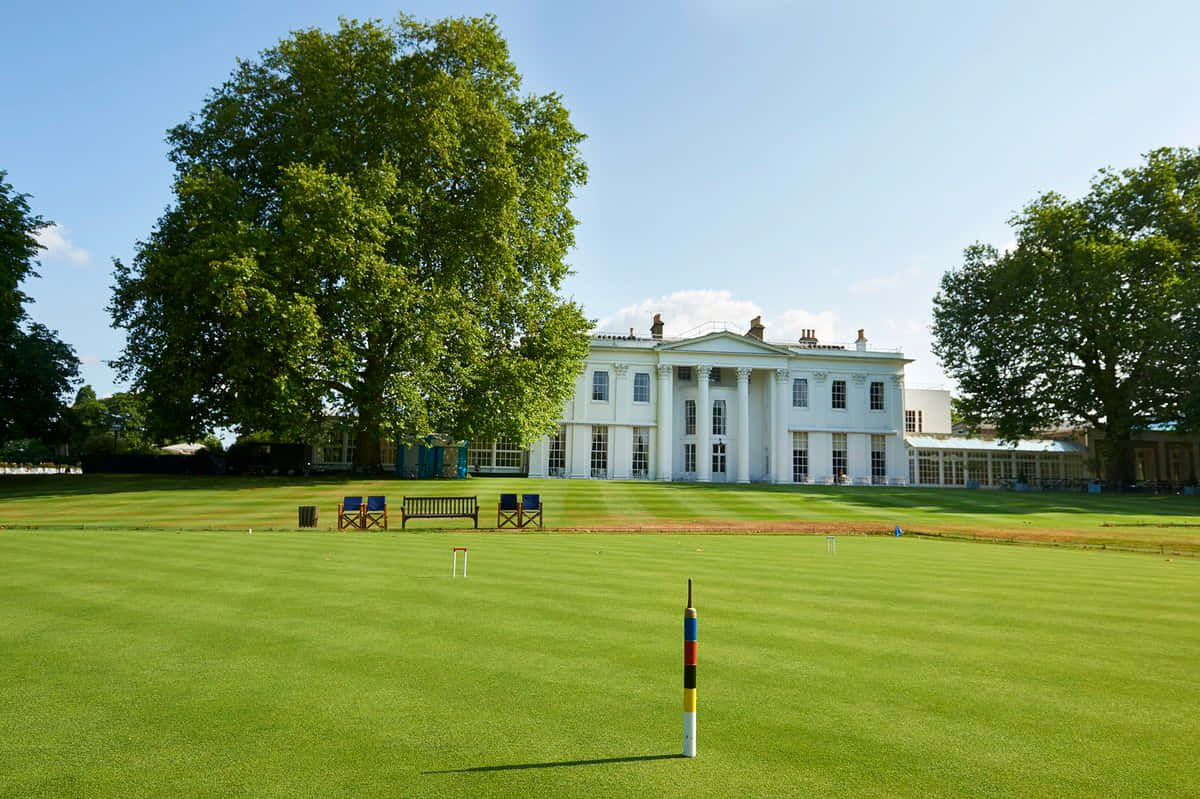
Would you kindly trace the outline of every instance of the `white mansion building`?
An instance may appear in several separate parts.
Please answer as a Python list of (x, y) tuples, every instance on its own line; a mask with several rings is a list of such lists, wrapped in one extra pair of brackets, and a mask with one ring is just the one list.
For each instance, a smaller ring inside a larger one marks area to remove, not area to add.
[(502, 444), (471, 445), (467, 461), (474, 471), (522, 471), (534, 476), (678, 481), (901, 485), (1006, 485), (1021, 478), (1029, 482), (1078, 479), (1084, 475), (1084, 447), (1074, 442), (1029, 440), (1011, 446), (975, 439), (951, 438), (950, 397), (947, 391), (905, 390), (902, 352), (870, 348), (861, 329), (854, 345), (822, 344), (810, 329), (795, 343), (765, 342), (760, 317), (752, 320), (744, 335), (724, 323), (712, 323), (693, 335), (671, 341), (662, 336), (663, 322), (656, 314), (650, 336), (594, 335), (584, 371), (578, 376), (573, 400), (564, 408), (558, 434), (538, 442), (527, 454), (509, 451), (504, 462)]
[(564, 409), (559, 433), (536, 444), (528, 455), (528, 475), (623, 479), (692, 480), (703, 482), (833, 482), (838, 478), (860, 483), (903, 483), (908, 478), (904, 438), (903, 356), (898, 352), (870, 350), (862, 335), (853, 349), (820, 345), (809, 330), (797, 344), (764, 342), (759, 318), (744, 336), (716, 323), (711, 331), (676, 340), (663, 339), (661, 317), (655, 316), (651, 337), (594, 335), (584, 370), (577, 379), (574, 399)]
[[(876, 485), (1078, 487), (1094, 470), (1093, 435), (1067, 432), (1063, 439), (1027, 439), (1014, 443), (952, 435), (949, 391), (905, 388), (904, 371), (908, 361), (899, 350), (871, 349), (861, 329), (857, 341), (847, 345), (821, 343), (810, 329), (796, 342), (767, 342), (760, 317), (743, 334), (727, 323), (711, 323), (679, 339), (663, 338), (661, 318), (655, 315), (650, 336), (594, 334), (584, 369), (576, 380), (574, 397), (563, 409), (557, 432), (528, 449), (504, 440), (468, 442), (465, 454), (455, 446), (431, 459), (414, 447), (383, 443), (380, 459), (405, 477), (504, 474), (592, 479)], [(1200, 437), (1148, 432), (1137, 453), (1137, 479), (1195, 483), (1200, 477)], [(353, 437), (341, 431), (312, 449), (314, 469), (346, 469), (353, 460)]]

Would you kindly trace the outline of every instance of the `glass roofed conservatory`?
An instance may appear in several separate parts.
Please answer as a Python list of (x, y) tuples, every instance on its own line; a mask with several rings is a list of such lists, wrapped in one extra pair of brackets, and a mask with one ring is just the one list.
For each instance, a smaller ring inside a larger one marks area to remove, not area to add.
[(1013, 443), (986, 439), (922, 436), (906, 436), (909, 461), (909, 485), (981, 487), (1009, 487), (1048, 490), (1082, 488), (1089, 476), (1086, 463), (1086, 447), (1074, 441), (1028, 439)]

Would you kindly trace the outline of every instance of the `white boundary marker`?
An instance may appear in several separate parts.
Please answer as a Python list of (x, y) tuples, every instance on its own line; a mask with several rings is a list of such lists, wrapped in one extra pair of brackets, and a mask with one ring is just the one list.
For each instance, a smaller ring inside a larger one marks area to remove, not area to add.
[(837, 555), (837, 541), (836, 536), (828, 535), (825, 538), (827, 554)]
[(467, 578), (467, 571), (468, 547), (453, 547), (452, 554), (452, 578), (456, 576), (457, 566), (457, 557), (460, 550), (463, 554), (463, 577)]

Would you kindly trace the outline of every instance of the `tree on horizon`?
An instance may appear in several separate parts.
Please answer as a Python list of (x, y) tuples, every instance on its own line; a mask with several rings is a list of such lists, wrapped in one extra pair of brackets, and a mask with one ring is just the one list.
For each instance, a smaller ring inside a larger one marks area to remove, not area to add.
[(30, 319), (26, 306), (31, 300), (21, 289), (22, 282), (38, 276), (34, 268), (39, 251), (44, 248), (36, 239), (36, 232), (50, 223), (31, 212), (27, 195), (18, 192), (6, 181), (7, 173), (0, 169), (0, 445), (15, 439), (35, 439), (47, 444), (59, 444), (67, 435), (64, 398), (78, 378), (79, 362), (73, 349), (58, 337), (58, 333)]
[(969, 425), (994, 424), (1001, 438), (1011, 441), (1056, 426), (1088, 426), (1105, 433), (1098, 447), (1106, 462), (1106, 477), (1120, 486), (1133, 478), (1133, 440), (1137, 433), (1159, 425), (1187, 431), (1200, 425), (1200, 148), (1158, 149), (1146, 155), (1141, 166), (1120, 171), (1101, 170), (1086, 195), (1074, 201), (1052, 192), (1035, 199), (1010, 221), (1017, 234), (1016, 248), (1003, 252), (981, 242), (966, 248), (963, 265), (946, 273), (934, 301), (934, 349), (947, 373), (960, 383), (962, 416)]
[(244, 433), (267, 430), (289, 439), (312, 438), (328, 415), (349, 419), (357, 436), (356, 466), (378, 466), (380, 436), (509, 437), (527, 444), (552, 429), (586, 355), (588, 323), (578, 305), (559, 296), (576, 223), (568, 203), (587, 173), (577, 147), (582, 140), (559, 96), (521, 94), (520, 79), (494, 18), (446, 19), (426, 24), (403, 16), (393, 25), (342, 20), (338, 31), (300, 30), (236, 69), (191, 119), (169, 131), (175, 198), (128, 266), (118, 262), (110, 313), (128, 337), (116, 368), (146, 396), (151, 423), (162, 437), (193, 435), (221, 427)]

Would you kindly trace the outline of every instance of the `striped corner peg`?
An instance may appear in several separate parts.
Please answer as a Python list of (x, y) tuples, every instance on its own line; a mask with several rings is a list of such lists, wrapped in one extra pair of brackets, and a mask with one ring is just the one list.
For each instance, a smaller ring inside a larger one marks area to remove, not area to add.
[(684, 616), (684, 690), (683, 713), (683, 757), (696, 757), (696, 716), (697, 706), (696, 685), (698, 616), (692, 600), (692, 580), (688, 579), (688, 601)]

